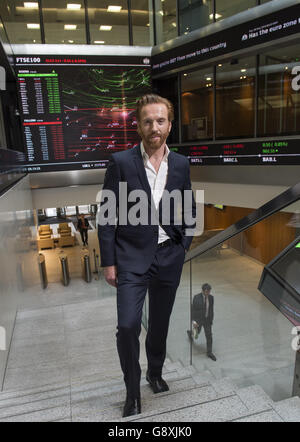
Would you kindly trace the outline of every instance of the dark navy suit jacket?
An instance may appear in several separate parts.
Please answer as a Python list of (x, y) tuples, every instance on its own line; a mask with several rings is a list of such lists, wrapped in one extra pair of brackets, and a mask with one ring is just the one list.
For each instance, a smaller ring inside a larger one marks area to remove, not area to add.
[(194, 320), (200, 325), (206, 322), (212, 324), (214, 316), (214, 298), (212, 295), (208, 295), (209, 305), (208, 312), (208, 316), (206, 319), (205, 315), (206, 311), (205, 310), (205, 305), (203, 296), (202, 292), (194, 296), (193, 300), (192, 309), (192, 320)]
[[(116, 197), (117, 215), (117, 225), (98, 225), (98, 234), (100, 247), (101, 263), (102, 267), (116, 265), (119, 271), (130, 271), (139, 274), (145, 273), (151, 265), (157, 249), (158, 237), (158, 221), (155, 225), (151, 225), (151, 211), (155, 204), (151, 204), (152, 196), (143, 161), (139, 144), (132, 149), (112, 154), (106, 173), (103, 188), (112, 191)], [(170, 150), (168, 157), (168, 175), (165, 190), (170, 191), (177, 189), (182, 193), (182, 213), (184, 208), (183, 190), (191, 190), (189, 159)], [(180, 244), (187, 250), (191, 244), (192, 236), (185, 236), (186, 229), (195, 227), (195, 223), (187, 225), (183, 216), (180, 225), (176, 219), (176, 206), (171, 198), (169, 224), (164, 224), (162, 205), (162, 200), (160, 201), (159, 208), (154, 214), (162, 227), (170, 238), (176, 243)], [(120, 221), (121, 205), (127, 204), (126, 214), (138, 201), (131, 202), (125, 201), (129, 193), (135, 190), (143, 190), (147, 197), (145, 206), (141, 209), (148, 212), (149, 225), (120, 225), (126, 223)], [(195, 218), (196, 210), (194, 198), (192, 198), (192, 203), (188, 209), (189, 215)], [(119, 195), (119, 182), (125, 182), (127, 186), (127, 194)], [(106, 200), (102, 198), (100, 206), (100, 216), (104, 209)]]

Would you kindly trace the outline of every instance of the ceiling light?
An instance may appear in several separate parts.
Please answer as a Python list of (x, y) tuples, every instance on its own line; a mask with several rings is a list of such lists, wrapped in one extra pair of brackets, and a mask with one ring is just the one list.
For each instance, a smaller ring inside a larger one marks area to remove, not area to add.
[(159, 13), (162, 17), (164, 14), (164, 13), (161, 9), (159, 12), (158, 10), (158, 15)]
[(94, 41), (94, 44), (103, 44), (106, 42), (104, 41)]
[(65, 30), (75, 30), (77, 29), (77, 25), (69, 24), (65, 24), (64, 27)]
[(27, 28), (30, 29), (39, 29), (40, 27), (40, 25), (36, 23), (29, 23), (28, 25), (27, 23)]
[(74, 43), (74, 40), (68, 40), (69, 43)]
[(69, 3), (67, 5), (67, 9), (76, 10), (82, 9), (81, 8), (81, 4), (77, 4)]
[(177, 27), (177, 26), (176, 22), (172, 22), (172, 25), (174, 28)]
[(185, 73), (182, 75), (186, 76), (189, 74)]
[(112, 27), (113, 26), (107, 25), (101, 25), (99, 28), (99, 30), (104, 31), (111, 31)]
[(107, 11), (110, 12), (120, 12), (122, 8), (122, 6), (108, 6)]
[(38, 2), (24, 2), (24, 6), (25, 8), (38, 9)]
[(207, 77), (206, 80), (209, 81), (211, 80), (211, 77)]
[(246, 69), (241, 69), (241, 72), (246, 72)]
[(218, 64), (218, 67), (222, 67), (222, 64)]

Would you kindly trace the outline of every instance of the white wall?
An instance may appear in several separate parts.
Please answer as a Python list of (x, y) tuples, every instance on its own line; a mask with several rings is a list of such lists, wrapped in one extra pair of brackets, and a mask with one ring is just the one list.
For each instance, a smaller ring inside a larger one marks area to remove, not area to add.
[(191, 166), (191, 177), (194, 189), (200, 189), (204, 190), (205, 203), (231, 205), (229, 206), (246, 207), (256, 209), (292, 186), (300, 182), (300, 166), (205, 166), (201, 167)]
[(0, 327), (4, 328), (6, 332), (6, 349), (5, 351), (0, 348), (0, 392), (2, 386), (9, 346), (13, 330), (16, 313), (20, 298), (26, 296), (26, 290), (30, 290), (30, 286), (39, 283), (39, 278), (37, 260), (38, 253), (36, 248), (35, 233), (36, 232), (34, 224), (31, 192), (28, 175), (26, 176), (0, 198), (0, 290)]
[(76, 205), (95, 204), (96, 202), (97, 193), (101, 190), (102, 184), (97, 185), (77, 185), (66, 187), (43, 188), (39, 189), (33, 189), (32, 192), (33, 207), (37, 209), (52, 207), (63, 207), (65, 206)]

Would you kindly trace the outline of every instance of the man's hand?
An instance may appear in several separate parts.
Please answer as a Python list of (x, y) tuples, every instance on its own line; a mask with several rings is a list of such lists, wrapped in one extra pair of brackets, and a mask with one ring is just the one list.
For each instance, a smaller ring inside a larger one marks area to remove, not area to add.
[(104, 267), (104, 275), (106, 280), (108, 284), (112, 285), (113, 287), (117, 287), (117, 270), (116, 266), (107, 266), (109, 267)]

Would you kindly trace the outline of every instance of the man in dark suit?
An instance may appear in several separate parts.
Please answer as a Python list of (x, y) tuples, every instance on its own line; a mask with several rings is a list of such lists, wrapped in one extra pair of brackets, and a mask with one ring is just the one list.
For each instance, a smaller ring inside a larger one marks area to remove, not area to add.
[[(194, 296), (193, 300), (192, 309), (192, 315), (191, 315), (194, 337), (197, 338), (203, 326), (205, 333), (207, 344), (207, 356), (216, 362), (216, 358), (212, 351), (212, 326), (214, 315), (214, 297), (210, 294), (211, 290), (211, 286), (206, 283), (202, 285), (202, 292)], [(190, 330), (187, 330), (187, 333), (190, 339), (192, 339), (192, 334)]]
[(79, 219), (78, 221), (77, 228), (80, 232), (82, 241), (84, 246), (87, 245), (88, 245), (88, 231), (89, 225), (88, 221), (85, 217), (84, 214), (81, 214)]
[[(117, 310), (118, 316), (117, 347), (127, 392), (123, 413), (123, 417), (141, 413), (140, 390), (141, 369), (139, 363), (139, 337), (141, 330), (142, 309), (147, 290), (149, 295), (149, 312), (146, 348), (148, 367), (146, 378), (154, 393), (166, 391), (170, 388), (162, 377), (162, 370), (166, 354), (166, 343), (170, 317), (181, 275), (185, 254), (191, 244), (195, 221), (196, 208), (191, 189), (189, 165), (187, 158), (169, 150), (165, 142), (170, 132), (174, 113), (172, 103), (156, 94), (149, 94), (142, 97), (137, 104), (137, 114), (138, 132), (142, 140), (139, 145), (129, 150), (112, 154), (105, 177), (98, 220), (98, 232), (101, 256), (101, 264), (104, 268), (104, 274), (107, 282), (117, 288)], [(181, 205), (182, 219), (178, 220), (176, 203), (170, 199), (169, 220), (165, 216), (166, 196), (175, 189), (182, 196)], [(130, 219), (135, 206), (137, 192), (142, 198), (136, 216), (147, 217), (147, 221), (134, 222)], [(117, 218), (109, 202), (111, 193), (116, 197)], [(190, 204), (185, 204), (187, 200), (187, 192), (190, 196)]]

